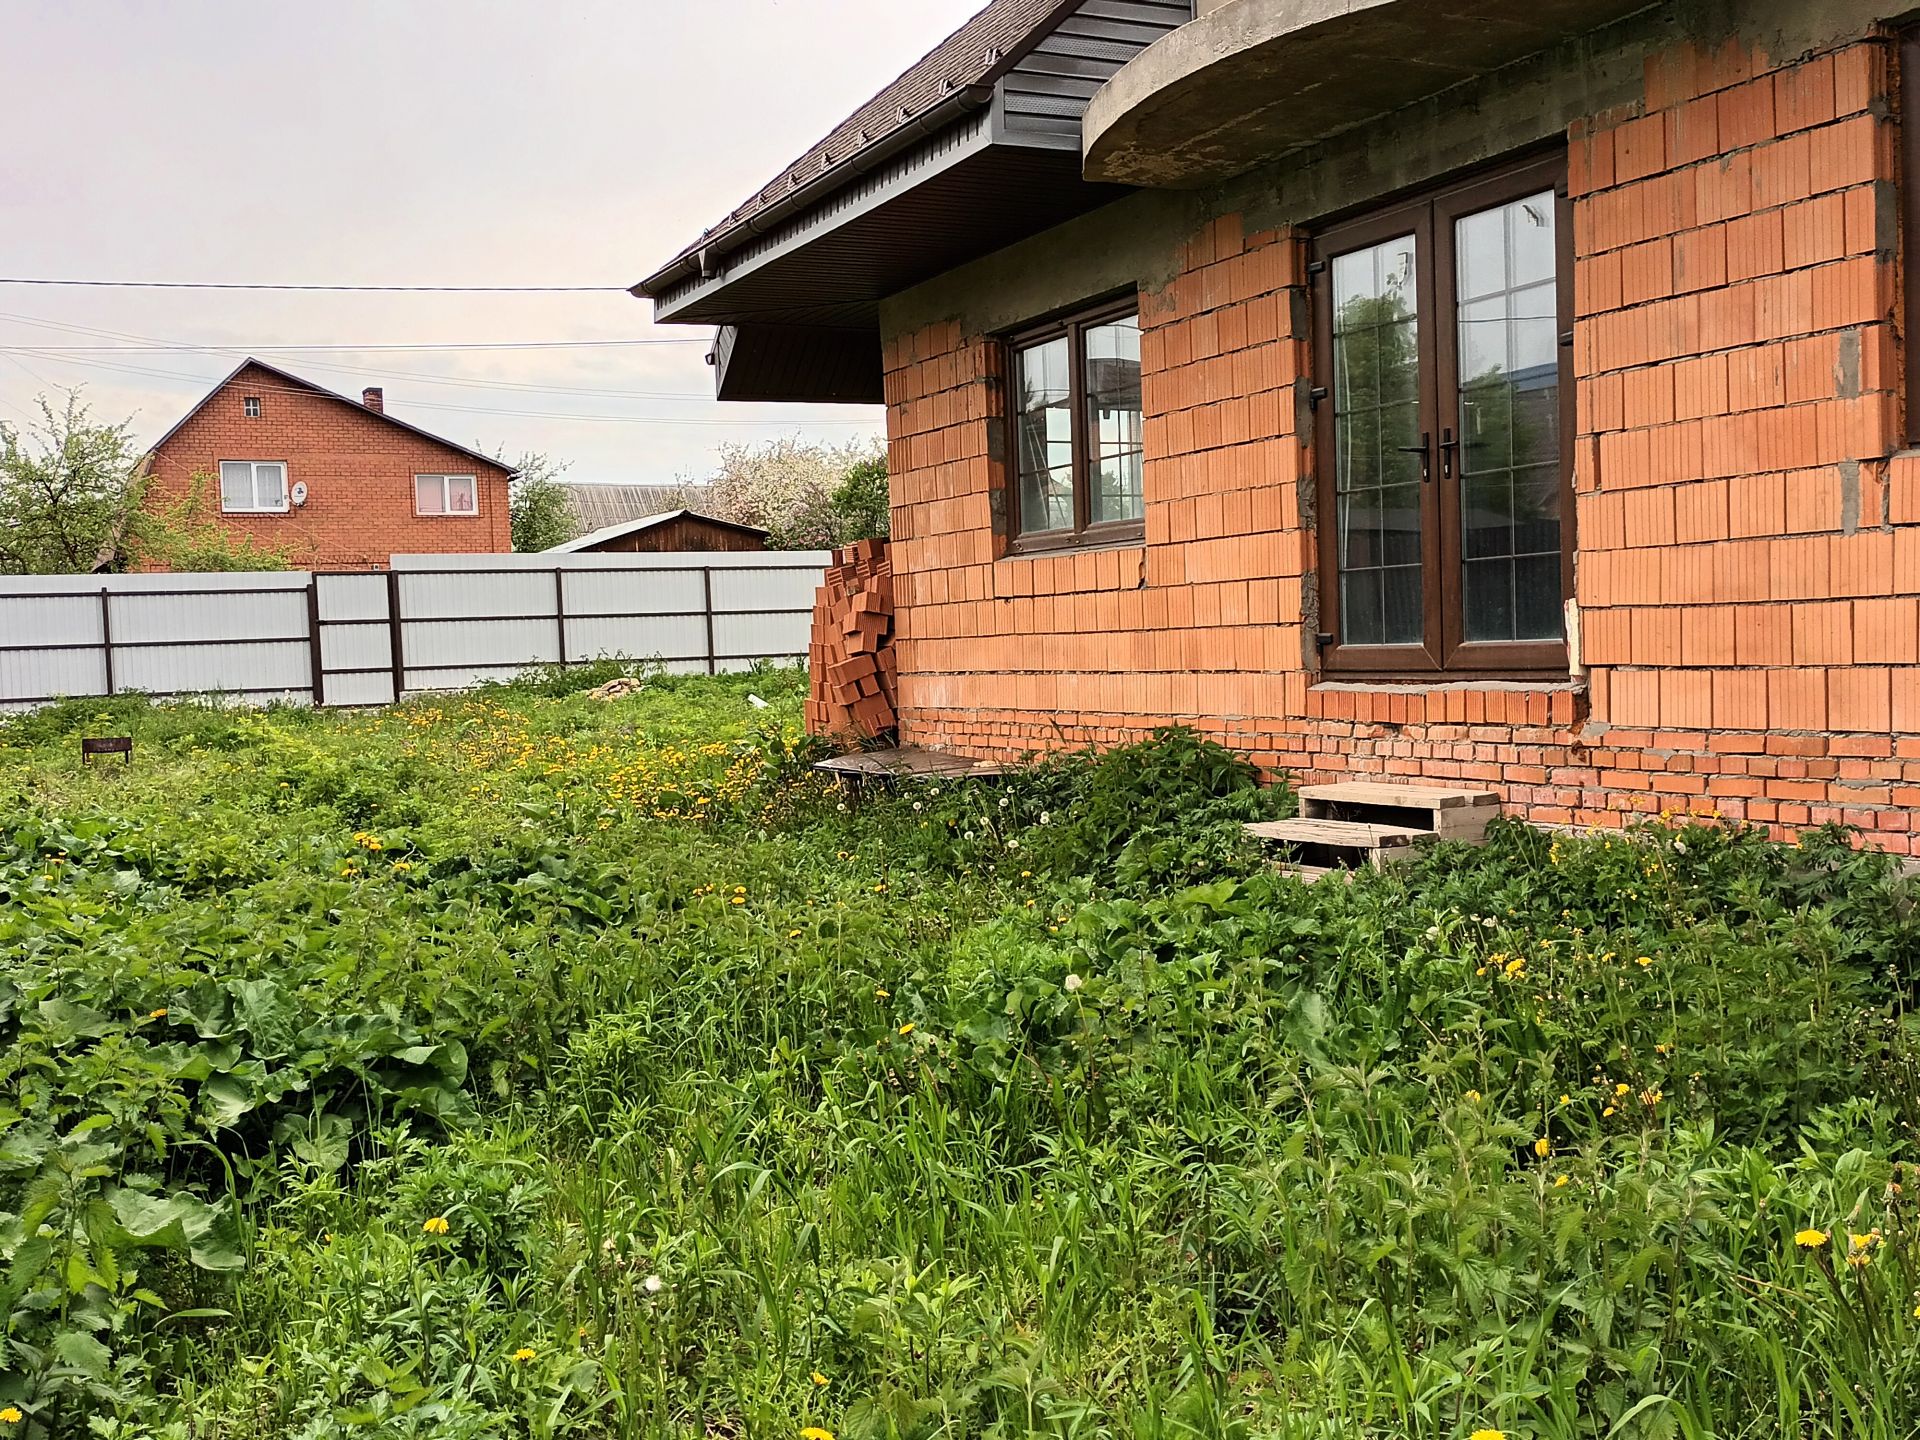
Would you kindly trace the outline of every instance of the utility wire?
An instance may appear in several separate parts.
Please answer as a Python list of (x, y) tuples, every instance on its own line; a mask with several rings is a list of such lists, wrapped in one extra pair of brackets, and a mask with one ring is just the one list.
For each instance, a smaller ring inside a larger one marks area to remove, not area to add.
[(616, 285), (568, 286), (462, 285), (374, 285), (96, 280), (53, 278), (0, 277), (0, 285), (89, 288), (356, 293), (483, 293), (506, 294), (630, 293), (628, 286)]
[[(347, 352), (410, 351), (517, 350), (684, 345), (711, 345), (711, 337), (697, 336), (654, 337), (565, 341), (406, 343), (374, 343), (362, 345), (334, 342), (306, 345), (278, 344), (253, 346), (253, 353), (343, 351)], [(85, 335), (143, 342), (127, 346), (64, 347), (109, 350), (189, 350), (209, 348), (182, 341), (172, 341), (2, 311), (0, 318), (31, 326)]]

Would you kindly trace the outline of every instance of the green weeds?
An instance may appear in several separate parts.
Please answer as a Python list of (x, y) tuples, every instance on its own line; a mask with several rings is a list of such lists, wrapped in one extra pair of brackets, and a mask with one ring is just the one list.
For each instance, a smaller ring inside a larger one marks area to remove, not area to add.
[[(1561, 838), (1499, 825), (1485, 848), (1437, 847), (1396, 870), (1308, 887), (1267, 870), (1238, 827), (1290, 805), (1234, 758), (1184, 732), (985, 780), (849, 793), (812, 778), (791, 728), (804, 682), (774, 670), (745, 677), (648, 677), (639, 695), (600, 703), (557, 676), (369, 715), (76, 704), (0, 729), (0, 1437), (773, 1437), (1352, 1437), (1899, 1437), (1920, 1429), (1915, 912), (1911, 882), (1832, 832), (1789, 846), (1684, 817), (1622, 837)], [(80, 767), (72, 740), (108, 722), (137, 738), (132, 769)]]

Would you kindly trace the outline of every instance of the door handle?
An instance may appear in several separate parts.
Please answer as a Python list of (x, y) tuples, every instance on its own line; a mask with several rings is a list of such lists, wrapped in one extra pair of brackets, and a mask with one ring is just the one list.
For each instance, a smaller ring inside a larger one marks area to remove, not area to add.
[(1440, 448), (1442, 479), (1449, 481), (1453, 479), (1456, 453), (1459, 447), (1451, 427), (1443, 430)]
[(1432, 452), (1430, 432), (1422, 432), (1418, 445), (1394, 447), (1399, 453), (1418, 454), (1421, 462), (1421, 479), (1423, 484), (1432, 482)]

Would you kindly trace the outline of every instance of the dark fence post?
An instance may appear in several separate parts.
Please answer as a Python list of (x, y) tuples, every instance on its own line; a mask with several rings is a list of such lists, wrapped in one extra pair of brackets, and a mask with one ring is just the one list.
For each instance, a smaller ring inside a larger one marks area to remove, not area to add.
[(405, 668), (403, 646), (403, 625), (400, 608), (400, 590), (398, 573), (390, 568), (386, 572), (387, 600), (392, 677), (393, 703), (399, 703), (403, 697)]
[(113, 643), (111, 625), (111, 599), (110, 590), (103, 586), (100, 591), (100, 603), (103, 657), (105, 676), (106, 694), (110, 697), (116, 695), (116, 684), (113, 660)]
[(557, 565), (553, 571), (554, 587), (555, 614), (558, 646), (558, 663), (564, 668), (568, 663), (568, 653), (563, 571)]
[(709, 675), (717, 673), (717, 653), (716, 649), (712, 579), (712, 568), (702, 566), (707, 657)]
[(318, 709), (324, 707), (324, 667), (318, 593), (318, 576), (311, 573), (307, 590), (311, 689), (313, 708)]

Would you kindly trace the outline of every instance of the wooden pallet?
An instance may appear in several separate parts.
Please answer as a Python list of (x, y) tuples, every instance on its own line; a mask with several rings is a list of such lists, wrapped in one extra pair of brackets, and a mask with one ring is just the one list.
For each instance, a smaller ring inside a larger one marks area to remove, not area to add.
[(1281, 867), (1311, 882), (1331, 873), (1371, 866), (1377, 868), (1407, 856), (1418, 843), (1443, 839), (1481, 844), (1488, 822), (1499, 814), (1500, 804), (1495, 792), (1477, 789), (1354, 781), (1303, 787), (1299, 792), (1303, 814), (1294, 820), (1248, 823), (1247, 832), (1260, 841), (1288, 847), (1289, 860)]

